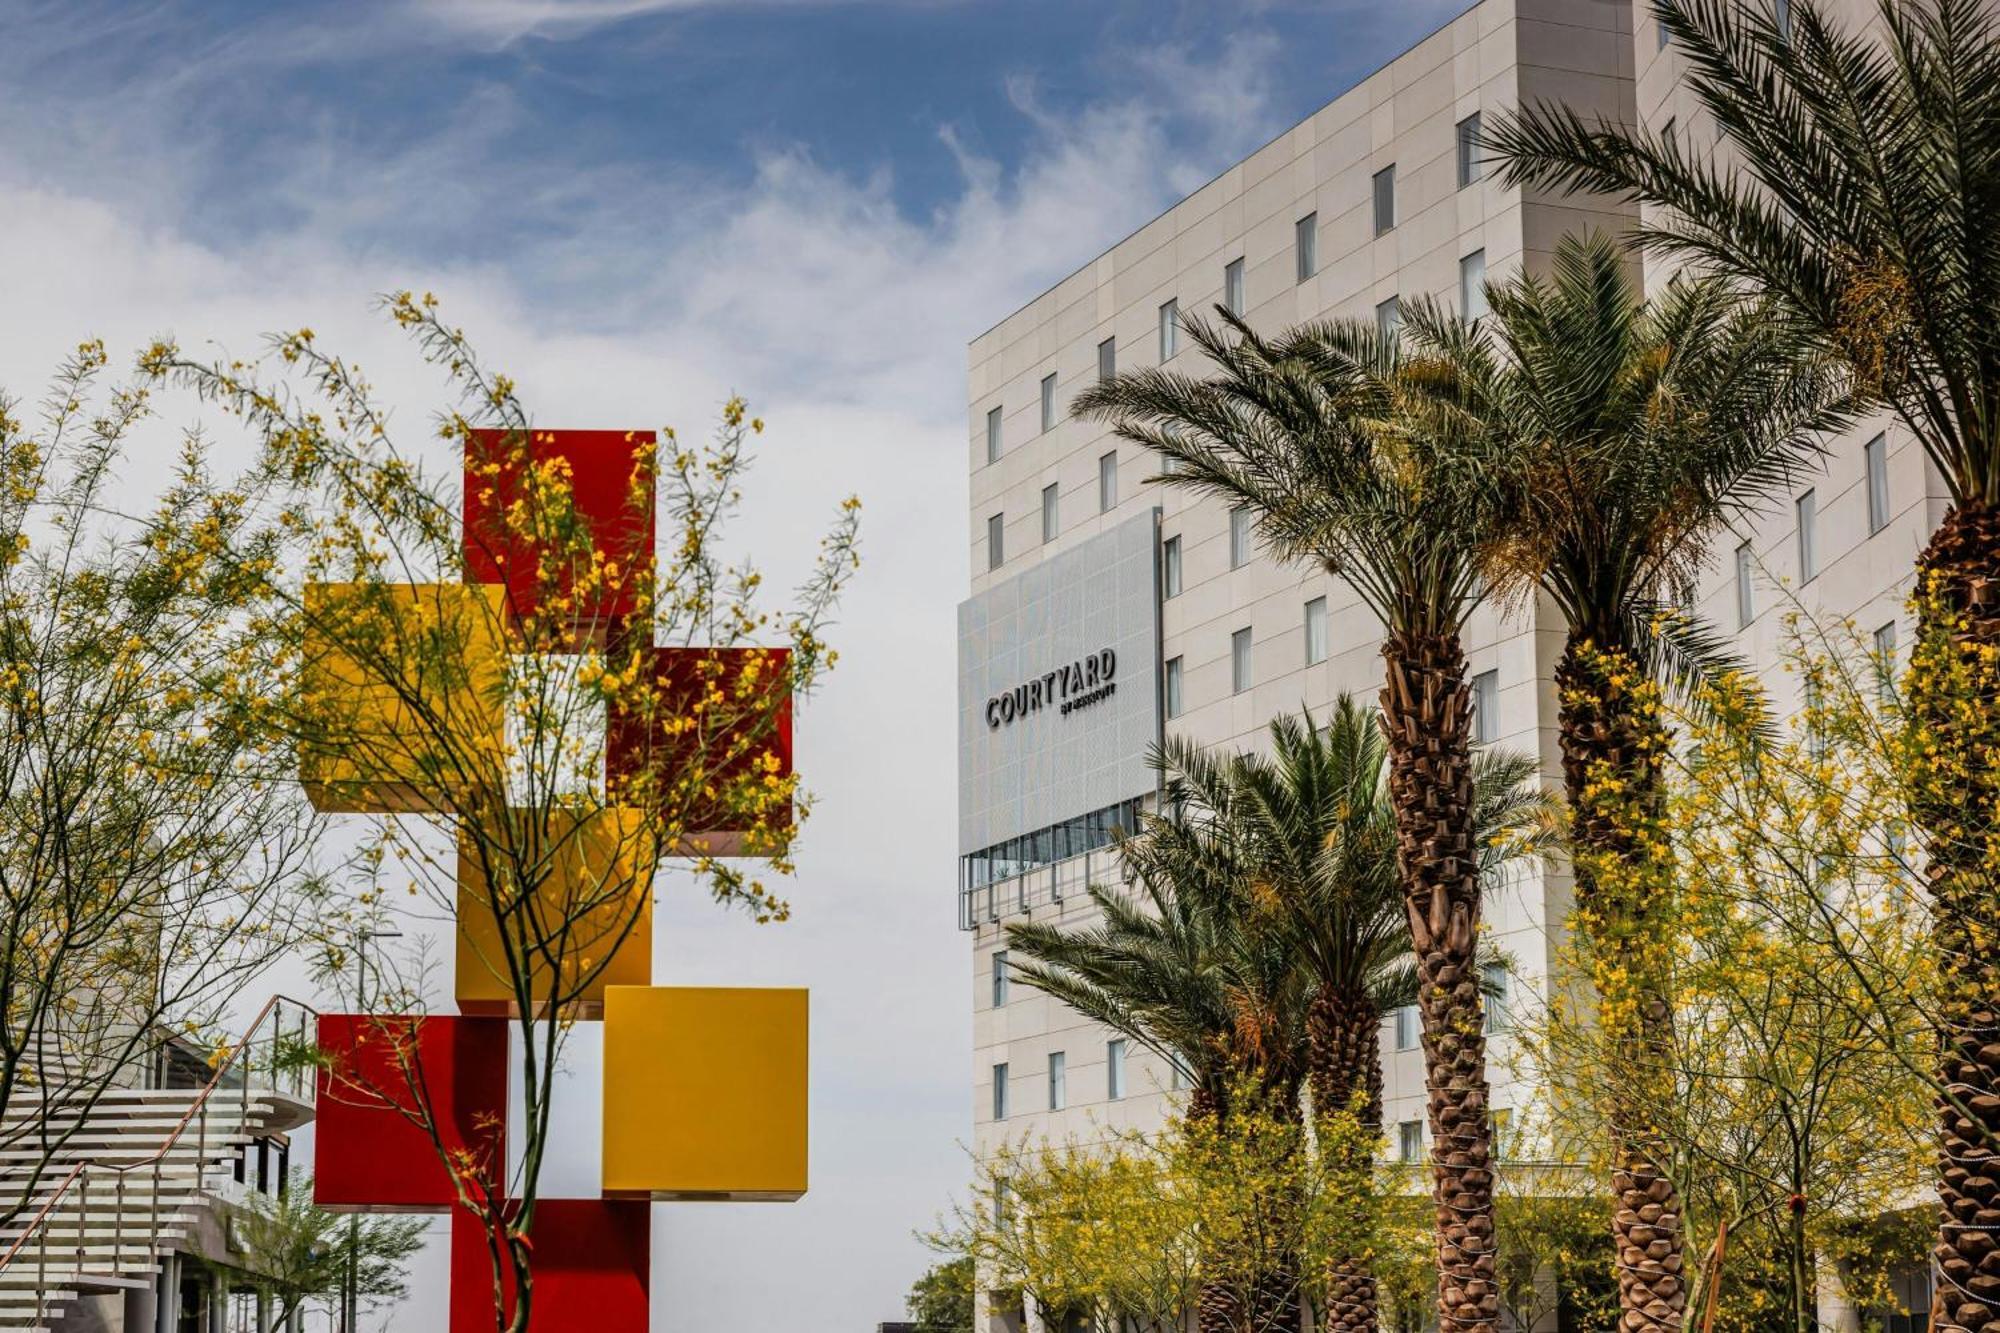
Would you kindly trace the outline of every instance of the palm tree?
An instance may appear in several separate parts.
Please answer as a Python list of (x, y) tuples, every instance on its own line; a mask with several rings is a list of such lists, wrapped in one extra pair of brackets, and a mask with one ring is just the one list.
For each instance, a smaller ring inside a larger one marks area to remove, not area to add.
[(1951, 505), (1917, 564), (1918, 638), (1907, 689), (1913, 719), (1936, 754), (1916, 777), (1913, 803), (1930, 859), (1934, 936), (1945, 981), (1938, 1071), (1940, 1227), (1936, 1247), (1939, 1328), (2000, 1333), (2000, 1253), (1991, 1231), (2000, 1208), (2000, 934), (2000, 698), (2000, 334), (2000, 26), (1982, 0), (1879, 0), (1876, 37), (1836, 27), (1813, 0), (1793, 0), (1786, 11), (1728, 0), (1654, 0), (1654, 11), (1687, 68), (1687, 83), (1730, 145), (1727, 156), (1698, 153), (1682, 138), (1584, 119), (1562, 108), (1535, 107), (1490, 134), (1509, 184), (1616, 193), (1651, 206), (1637, 241), (1657, 252), (1695, 262), (1769, 298), (1772, 316), (1844, 364), (1867, 399), (1889, 408), (1918, 441), (1945, 484)]
[(1221, 326), (1190, 318), (1184, 327), (1216, 368), (1208, 379), (1153, 368), (1115, 377), (1079, 395), (1077, 413), (1111, 422), (1117, 434), (1161, 454), (1174, 468), (1160, 480), (1251, 510), (1261, 539), (1283, 558), (1310, 559), (1345, 577), (1385, 625), (1386, 684), (1381, 697), (1400, 879), (1416, 957), (1433, 1143), (1440, 1324), (1461, 1333), (1495, 1333), (1498, 1317), (1492, 1208), (1491, 1137), (1481, 999), (1475, 962), (1481, 912), (1469, 741), (1470, 703), (1460, 629), (1479, 596), (1475, 564), (1497, 512), (1449, 404), (1412, 390), (1397, 343), (1356, 320), (1315, 324), (1266, 340), (1225, 310)]
[[(1244, 753), (1221, 769), (1222, 788), (1207, 800), (1235, 812), (1249, 873), (1242, 910), (1280, 936), (1311, 989), (1305, 1027), (1307, 1084), (1316, 1115), (1353, 1110), (1379, 1142), (1382, 1126), (1381, 1023), (1386, 1015), (1418, 998), (1408, 928), (1397, 872), (1394, 814), (1387, 796), (1386, 748), (1374, 713), (1342, 693), (1323, 727), (1306, 714), (1273, 719), (1270, 758)], [(1552, 815), (1552, 801), (1534, 786), (1534, 760), (1488, 749), (1473, 757), (1475, 840), (1487, 876), (1508, 859), (1538, 850)], [(1375, 1284), (1365, 1256), (1342, 1256), (1328, 1275), (1326, 1326), (1341, 1333), (1375, 1333), (1379, 1315)]]
[(1577, 891), (1576, 926), (1599, 982), (1599, 1016), (1626, 1045), (1627, 1080), (1614, 1090), (1614, 1227), (1625, 1333), (1678, 1327), (1685, 1304), (1680, 1228), (1681, 1203), (1651, 1120), (1671, 1092), (1646, 1088), (1671, 1040), (1671, 1015), (1654, 940), (1673, 886), (1662, 815), (1662, 766), (1668, 739), (1657, 686), (1687, 687), (1732, 665), (1710, 635), (1667, 608), (1689, 600), (1710, 540), (1728, 518), (1783, 488), (1826, 432), (1848, 419), (1838, 376), (1760, 303), (1744, 303), (1723, 281), (1676, 278), (1649, 304), (1630, 282), (1615, 242), (1566, 237), (1545, 280), (1525, 274), (1487, 289), (1491, 317), (1472, 329), (1448, 325), (1421, 343), (1434, 374), (1494, 432), (1509, 515), (1507, 535), (1488, 567), (1498, 593), (1544, 591), (1566, 622), (1567, 640), (1554, 679)]

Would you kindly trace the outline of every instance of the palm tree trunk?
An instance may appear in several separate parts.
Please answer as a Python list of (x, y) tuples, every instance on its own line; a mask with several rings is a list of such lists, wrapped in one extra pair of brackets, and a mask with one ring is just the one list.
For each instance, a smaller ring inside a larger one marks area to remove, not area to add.
[[(1380, 1016), (1366, 994), (1323, 991), (1314, 999), (1307, 1016), (1309, 1076), (1315, 1114), (1324, 1117), (1350, 1109), (1358, 1112), (1364, 1126), (1380, 1132), (1381, 1116), (1379, 1037)], [(1344, 1255), (1333, 1258), (1327, 1275), (1324, 1326), (1330, 1333), (1376, 1333), (1379, 1322), (1378, 1294), (1369, 1261), (1365, 1255)], [(1349, 1141), (1329, 1134), (1321, 1138), (1321, 1144)]]
[(1648, 907), (1672, 870), (1656, 852), (1663, 800), (1663, 763), (1667, 742), (1656, 686), (1630, 654), (1573, 635), (1555, 672), (1566, 793), (1572, 810), (1572, 859), (1576, 880), (1576, 929), (1598, 976), (1600, 1014), (1622, 1075), (1608, 1092), (1613, 1133), (1613, 1232), (1623, 1333), (1672, 1333), (1682, 1326), (1687, 1298), (1679, 1192), (1665, 1164), (1658, 1115), (1672, 1095), (1663, 1084), (1671, 1050), (1673, 1017), (1654, 963), (1660, 953)]
[(1913, 722), (1935, 747), (1918, 762), (1912, 805), (1926, 842), (1934, 938), (1941, 970), (1938, 1120), (1940, 1131), (1937, 1183), (1941, 1206), (1935, 1251), (1940, 1333), (2000, 1333), (2000, 873), (2000, 820), (2000, 626), (2000, 508), (1954, 506), (1919, 559), (1918, 634), (1908, 679)]
[(1440, 1327), (1456, 1333), (1496, 1333), (1498, 1321), (1491, 1169), (1491, 1135), (1482, 1010), (1475, 960), (1481, 901), (1472, 837), (1472, 785), (1469, 760), (1470, 703), (1462, 648), (1456, 635), (1391, 633), (1385, 642), (1386, 681), (1382, 696), (1382, 717), (1390, 763), (1390, 792), (1398, 835), (1398, 861), (1417, 964), (1432, 1146)]

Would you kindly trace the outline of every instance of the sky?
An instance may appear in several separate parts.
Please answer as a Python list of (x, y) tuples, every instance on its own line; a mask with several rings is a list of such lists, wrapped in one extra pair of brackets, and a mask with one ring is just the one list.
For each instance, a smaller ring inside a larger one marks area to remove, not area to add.
[[(956, 928), (954, 607), (967, 590), (965, 343), (1465, 7), (1466, 0), (257, 0), (0, 0), (0, 393), (34, 404), (61, 357), (85, 337), (103, 337), (120, 365), (161, 333), (199, 354), (257, 356), (265, 333), (311, 325), (323, 346), (362, 362), (403, 433), (419, 439), (446, 398), (439, 378), (375, 306), (384, 291), (433, 290), (490, 363), (513, 375), (540, 426), (708, 430), (729, 393), (743, 392), (769, 424), (734, 540), (782, 588), (802, 574), (840, 494), (863, 499), (863, 565), (832, 636), (842, 662), (799, 718), (798, 764), (818, 803), (801, 847), (790, 923), (760, 927), (721, 912), (671, 877), (660, 882), (654, 970), (661, 983), (809, 985), (813, 1001), (812, 1189), (797, 1205), (687, 1205), (654, 1209), (654, 1330), (865, 1329), (901, 1314), (903, 1292), (931, 1258), (915, 1238), (964, 1182), (971, 1117), (971, 956)], [(159, 479), (184, 428), (200, 423), (225, 459), (243, 440), (198, 404), (169, 393), (136, 439), (126, 480), (136, 502)], [(443, 1326), (441, 1254), (420, 1260), (414, 1300), (369, 1325), (418, 1333)], [(554, 1183), (585, 1173), (581, 1129)], [(568, 1080), (588, 1110), (588, 1051)]]

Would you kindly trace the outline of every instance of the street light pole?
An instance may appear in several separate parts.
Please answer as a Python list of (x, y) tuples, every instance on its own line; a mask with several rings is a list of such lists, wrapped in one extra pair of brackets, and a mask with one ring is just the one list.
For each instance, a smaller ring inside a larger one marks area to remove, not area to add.
[[(358, 1333), (358, 1256), (360, 1232), (359, 1214), (350, 1214), (347, 1261), (343, 1295), (343, 1333)], [(401, 931), (372, 931), (364, 927), (357, 932), (357, 985), (356, 1016), (366, 1017), (366, 949), (370, 939), (401, 938)]]

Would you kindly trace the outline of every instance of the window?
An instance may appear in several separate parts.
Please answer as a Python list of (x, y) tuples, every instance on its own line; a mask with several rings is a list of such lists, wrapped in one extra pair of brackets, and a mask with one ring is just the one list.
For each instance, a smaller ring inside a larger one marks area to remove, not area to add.
[(1040, 380), (1040, 409), (1041, 431), (1047, 432), (1053, 429), (1056, 423), (1055, 399), (1056, 383), (1056, 375), (1052, 372)]
[(1189, 1089), (1193, 1082), (1192, 1074), (1182, 1059), (1177, 1055), (1169, 1055), (1169, 1086), (1171, 1091), (1181, 1091)]
[(1316, 211), (1296, 220), (1295, 232), (1296, 280), (1302, 283), (1316, 273), (1316, 252), (1317, 216)]
[(1305, 660), (1308, 666), (1324, 662), (1328, 656), (1328, 627), (1326, 598), (1322, 596), (1308, 601), (1304, 609)]
[(986, 457), (989, 464), (996, 463), (1000, 459), (1002, 444), (1002, 434), (1001, 429), (1002, 409), (999, 405), (989, 409), (986, 419)]
[(1878, 679), (1878, 697), (1884, 703), (1889, 702), (1894, 695), (1898, 639), (1897, 622), (1891, 621), (1877, 628), (1873, 635), (1873, 648), (1877, 659)]
[(1393, 229), (1396, 225), (1395, 168), (1392, 164), (1374, 174), (1372, 181), (1374, 234), (1380, 236)]
[(1423, 1149), (1423, 1134), (1421, 1121), (1402, 1121), (1398, 1126), (1398, 1154), (1400, 1162), (1413, 1163), (1422, 1161)]
[(1670, 35), (1664, 20), (1656, 19), (1656, 35), (1657, 49), (1663, 50), (1669, 45)]
[(1245, 286), (1245, 261), (1240, 257), (1225, 265), (1223, 295), (1225, 308), (1233, 315), (1242, 316), (1247, 305)]
[(1250, 688), (1252, 663), (1251, 657), (1252, 645), (1252, 630), (1248, 627), (1234, 631), (1231, 638), (1232, 691), (1239, 694)]
[(1163, 594), (1165, 598), (1173, 598), (1181, 593), (1183, 585), (1181, 538), (1177, 535), (1166, 540), (1163, 546)]
[(1183, 657), (1177, 656), (1165, 662), (1165, 713), (1168, 718), (1178, 717), (1182, 709), (1182, 693)]
[(1008, 951), (1000, 950), (991, 955), (991, 1005), (996, 1008), (1004, 1007), (1008, 1000), (1010, 975), (1008, 965)]
[(1126, 1086), (1126, 1041), (1121, 1038), (1110, 1040), (1107, 1044), (1107, 1096), (1110, 1101), (1124, 1098)]
[(1109, 512), (1117, 505), (1117, 453), (1113, 451), (1100, 456), (1098, 473), (1099, 487), (1100, 512)]
[(1885, 436), (1878, 434), (1864, 447), (1869, 530), (1871, 534), (1878, 532), (1887, 524), (1889, 516), (1889, 499)]
[(1229, 552), (1231, 569), (1241, 568), (1251, 557), (1251, 515), (1247, 507), (1240, 506), (1229, 511)]
[(1800, 496), (1795, 503), (1799, 573), (1801, 583), (1810, 582), (1817, 574), (1816, 547), (1816, 492), (1809, 489)]
[(1008, 1077), (1008, 1064), (1003, 1062), (992, 1066), (992, 1119), (1003, 1120), (1009, 1117)]
[(1162, 362), (1167, 361), (1176, 354), (1178, 347), (1178, 300), (1169, 300), (1159, 308), (1159, 355)]
[(1395, 1049), (1399, 1051), (1413, 1050), (1419, 1046), (1421, 1032), (1419, 1011), (1415, 1005), (1406, 1005), (1394, 1010), (1394, 1027)]
[(1474, 743), (1481, 744), (1491, 743), (1498, 738), (1498, 669), (1482, 672), (1474, 676), (1471, 685), (1471, 738)]
[(1755, 613), (1752, 584), (1753, 571), (1753, 557), (1750, 543), (1746, 541), (1738, 545), (1735, 552), (1735, 595), (1739, 628), (1748, 627), (1754, 618)]
[(1393, 296), (1375, 306), (1375, 317), (1378, 336), (1386, 341), (1397, 336), (1402, 323), (1399, 297)]
[(1500, 1160), (1511, 1153), (1511, 1108), (1494, 1108), (1491, 1113), (1492, 1137), (1493, 1144), (1492, 1155), (1495, 1160)]
[(1002, 513), (989, 516), (987, 527), (987, 539), (989, 550), (989, 571), (1000, 569), (1004, 559), (1003, 541), (1004, 519)]
[(1469, 322), (1483, 317), (1488, 311), (1485, 289), (1486, 273), (1486, 258), (1483, 248), (1462, 257), (1460, 265), (1460, 297), (1464, 320)]
[(1476, 112), (1456, 124), (1457, 171), (1457, 187), (1462, 189), (1481, 179), (1483, 175), (1483, 164), (1480, 154), (1479, 138), (1481, 127), (1480, 115)]
[(1098, 345), (1097, 354), (1098, 377), (1101, 382), (1112, 379), (1116, 373), (1116, 338), (1106, 338)]
[(1059, 489), (1057, 484), (1052, 483), (1043, 488), (1041, 495), (1041, 514), (1042, 542), (1047, 543), (1053, 541), (1057, 536), (1059, 524)]
[(1066, 1108), (1066, 1052), (1056, 1051), (1048, 1054), (1048, 1110), (1059, 1111)]
[(1677, 118), (1670, 117), (1664, 124), (1661, 131), (1662, 139), (1670, 144), (1675, 140), (1677, 128)]
[(1774, 0), (1774, 13), (1775, 25), (1782, 40), (1789, 42), (1791, 35), (1791, 7), (1790, 0)]
[(1485, 1031), (1490, 1034), (1507, 1030), (1511, 1024), (1508, 1007), (1509, 977), (1506, 965), (1499, 963), (1488, 963), (1481, 966), (1483, 1001), (1485, 1009)]

